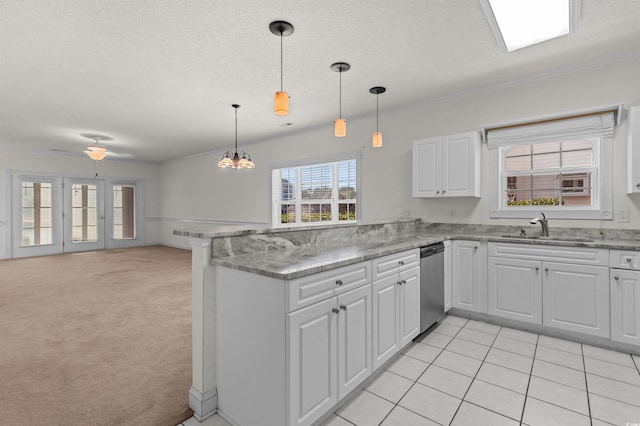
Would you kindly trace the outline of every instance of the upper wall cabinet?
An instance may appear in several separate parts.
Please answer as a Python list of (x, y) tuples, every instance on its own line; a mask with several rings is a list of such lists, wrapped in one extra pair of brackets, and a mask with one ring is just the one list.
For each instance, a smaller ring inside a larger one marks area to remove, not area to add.
[(413, 141), (413, 197), (480, 197), (480, 136), (478, 132), (469, 132), (458, 134)]
[(628, 150), (627, 157), (628, 185), (627, 194), (640, 193), (640, 106), (630, 108), (628, 115)]

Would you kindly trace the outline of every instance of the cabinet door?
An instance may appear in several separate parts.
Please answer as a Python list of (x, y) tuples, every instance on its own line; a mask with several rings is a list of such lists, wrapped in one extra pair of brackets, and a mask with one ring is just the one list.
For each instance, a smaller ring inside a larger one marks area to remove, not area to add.
[(399, 351), (399, 329), (398, 325), (399, 317), (397, 296), (398, 292), (396, 288), (400, 279), (396, 276), (379, 280), (373, 283), (373, 366), (375, 371), (377, 369)]
[[(453, 307), (475, 312), (487, 313), (486, 308), (486, 252), (481, 246), (480, 242), (474, 241), (454, 240), (452, 244), (452, 305)], [(481, 262), (485, 262), (484, 267)]]
[(468, 132), (460, 134), (445, 136), (442, 139), (442, 180), (441, 195), (445, 197), (452, 197), (469, 196), (480, 197), (479, 169), (480, 141), (478, 132)]
[(444, 253), (444, 312), (447, 313), (452, 306), (452, 279), (451, 275), (452, 267), (452, 253), (451, 242), (451, 240), (444, 241), (445, 248)]
[(434, 138), (413, 141), (413, 197), (435, 197), (441, 195), (441, 142), (442, 138)]
[(610, 337), (609, 268), (593, 266), (543, 262), (543, 325), (565, 330), (607, 338)]
[(628, 133), (627, 172), (628, 188), (627, 192), (630, 194), (635, 193), (640, 193), (640, 167), (637, 166), (640, 164), (640, 106), (636, 106), (629, 109), (628, 116)]
[(488, 314), (535, 324), (542, 325), (542, 281), (541, 262), (537, 261), (489, 257), (488, 262)]
[(310, 425), (324, 414), (337, 403), (337, 325), (338, 315), (333, 310), (336, 306), (336, 297), (317, 303), (288, 315), (289, 357), (289, 425)]
[(340, 312), (338, 318), (338, 398), (341, 399), (363, 382), (372, 373), (372, 340), (373, 336), (372, 329), (372, 297), (371, 284), (362, 287), (339, 296), (338, 301)]
[(397, 286), (399, 309), (399, 336), (400, 340), (399, 347), (401, 349), (412, 341), (420, 332), (420, 268), (415, 268), (400, 274), (400, 279), (401, 285)]
[(640, 271), (635, 271), (615, 269), (611, 269), (611, 339), (614, 341), (633, 344), (640, 345)]

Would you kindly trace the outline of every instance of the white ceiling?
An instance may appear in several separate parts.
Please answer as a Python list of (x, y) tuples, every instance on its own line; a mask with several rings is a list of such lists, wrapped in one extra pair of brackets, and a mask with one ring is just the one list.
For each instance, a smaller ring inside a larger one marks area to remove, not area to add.
[[(338, 75), (329, 69), (331, 64), (341, 60), (351, 64), (351, 70), (343, 74), (343, 115), (348, 119), (375, 113), (375, 98), (368, 89), (379, 84), (388, 88), (380, 98), (381, 110), (572, 67), (581, 67), (640, 52), (640, 0), (582, 0), (581, 22), (575, 34), (508, 54), (496, 42), (478, 0), (137, 0), (0, 0), (0, 146), (31, 150), (61, 150), (81, 154), (90, 141), (81, 135), (99, 134), (113, 139), (104, 143), (115, 157), (154, 162), (233, 146), (233, 102), (242, 105), (238, 112), (240, 146), (324, 125), (329, 137), (338, 111)], [(273, 115), (273, 93), (279, 89), (280, 40), (267, 29), (272, 20), (287, 20), (295, 26), (294, 35), (284, 39), (284, 88), (291, 96), (289, 117)]]

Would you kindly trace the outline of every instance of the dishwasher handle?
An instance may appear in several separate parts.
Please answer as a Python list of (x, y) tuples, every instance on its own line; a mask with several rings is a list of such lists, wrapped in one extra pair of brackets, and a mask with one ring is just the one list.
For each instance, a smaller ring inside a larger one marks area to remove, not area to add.
[(444, 244), (442, 243), (432, 245), (423, 247), (420, 248), (420, 257), (422, 258), (434, 255), (440, 253), (444, 251)]

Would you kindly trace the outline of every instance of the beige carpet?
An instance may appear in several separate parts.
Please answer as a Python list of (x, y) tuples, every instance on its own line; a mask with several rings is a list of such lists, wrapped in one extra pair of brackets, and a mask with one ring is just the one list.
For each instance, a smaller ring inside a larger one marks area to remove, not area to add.
[(191, 253), (184, 250), (156, 246), (20, 259), (0, 260), (0, 425), (161, 425), (174, 426), (193, 415), (188, 406), (188, 392), (191, 385)]

